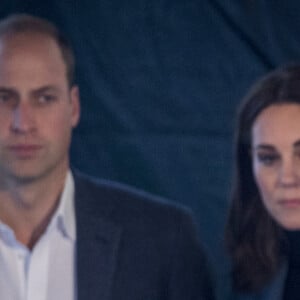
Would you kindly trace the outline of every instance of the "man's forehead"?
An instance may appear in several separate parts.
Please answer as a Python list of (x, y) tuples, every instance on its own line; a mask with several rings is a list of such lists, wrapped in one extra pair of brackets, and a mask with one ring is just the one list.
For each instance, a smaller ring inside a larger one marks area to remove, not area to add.
[(44, 43), (51, 44), (55, 45), (58, 49), (58, 46), (55, 41), (51, 36), (34, 31), (24, 31), (26, 32), (11, 33), (0, 35), (0, 48), (4, 50), (9, 48), (11, 50), (15, 49), (19, 47), (27, 47), (25, 48), (33, 47), (39, 45), (43, 45)]
[(11, 36), (0, 37), (0, 71), (7, 68), (21, 69), (23, 67), (27, 67), (34, 71), (34, 66), (38, 66), (38, 64), (46, 69), (64, 69), (63, 73), (66, 73), (66, 65), (59, 47), (54, 39), (48, 36), (38, 33), (32, 33), (28, 32)]

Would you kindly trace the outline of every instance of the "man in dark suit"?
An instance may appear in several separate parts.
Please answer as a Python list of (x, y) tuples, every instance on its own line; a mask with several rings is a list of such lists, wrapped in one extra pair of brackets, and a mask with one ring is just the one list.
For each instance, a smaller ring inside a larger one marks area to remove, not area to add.
[(26, 15), (16, 15), (0, 21), (0, 299), (107, 300), (171, 300), (214, 299), (205, 257), (199, 245), (194, 225), (187, 211), (140, 191), (116, 183), (94, 180), (69, 169), (69, 149), (72, 131), (79, 121), (80, 110), (78, 87), (73, 83), (74, 61), (72, 50), (65, 39), (53, 24), (41, 19)]

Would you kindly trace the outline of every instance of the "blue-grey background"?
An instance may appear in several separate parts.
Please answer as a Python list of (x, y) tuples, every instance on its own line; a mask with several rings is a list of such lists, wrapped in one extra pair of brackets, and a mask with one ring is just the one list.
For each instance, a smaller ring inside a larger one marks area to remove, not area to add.
[(74, 166), (90, 174), (120, 181), (142, 188), (188, 206), (194, 211), (200, 235), (212, 265), (217, 286), (217, 293), (220, 300), (229, 299), (228, 259), (224, 253), (222, 238), (228, 200), (232, 162), (232, 139), (236, 107), (249, 86), (261, 75), (282, 63), (300, 60), (300, 2), (296, 0), (153, 0), (72, 0), (31, 1), (21, 0), (0, 0), (0, 17), (17, 12), (28, 12), (47, 18), (62, 28), (72, 41), (77, 57), (77, 81), (81, 89), (82, 115), (80, 126), (75, 130), (72, 148), (72, 162)]

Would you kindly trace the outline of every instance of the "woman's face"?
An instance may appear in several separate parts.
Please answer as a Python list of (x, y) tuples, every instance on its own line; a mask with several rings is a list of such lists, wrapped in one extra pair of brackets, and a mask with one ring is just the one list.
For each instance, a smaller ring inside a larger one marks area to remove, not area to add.
[(300, 104), (294, 104), (287, 103), (283, 104), (269, 106), (260, 113), (254, 122), (251, 133), (252, 145), (251, 151), (252, 155), (252, 165), (256, 183), (259, 189), (262, 200), (266, 209), (278, 224), (284, 228), (290, 230), (300, 229)]

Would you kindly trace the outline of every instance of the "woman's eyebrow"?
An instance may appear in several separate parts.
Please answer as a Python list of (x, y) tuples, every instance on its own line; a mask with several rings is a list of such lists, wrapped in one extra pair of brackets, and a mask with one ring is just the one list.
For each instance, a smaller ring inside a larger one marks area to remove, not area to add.
[[(273, 145), (267, 144), (257, 144), (259, 145), (255, 145), (253, 148), (253, 150), (275, 150), (275, 147)], [(299, 147), (300, 145), (300, 139), (299, 141)]]

